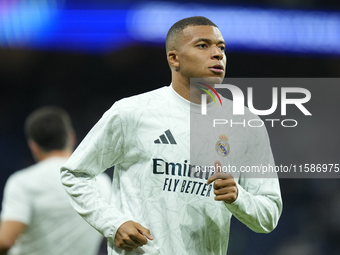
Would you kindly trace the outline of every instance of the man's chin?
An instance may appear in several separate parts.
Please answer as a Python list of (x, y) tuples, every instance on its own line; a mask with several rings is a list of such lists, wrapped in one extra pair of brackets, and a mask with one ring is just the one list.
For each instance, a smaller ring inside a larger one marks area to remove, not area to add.
[(203, 81), (202, 82), (212, 85), (217, 84), (221, 84), (223, 82), (223, 78), (221, 77), (208, 77), (204, 78), (199, 78)]

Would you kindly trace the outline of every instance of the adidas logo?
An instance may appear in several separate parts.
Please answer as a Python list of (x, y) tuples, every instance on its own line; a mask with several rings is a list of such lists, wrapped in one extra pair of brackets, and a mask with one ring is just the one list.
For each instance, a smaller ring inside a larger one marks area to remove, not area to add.
[(163, 134), (158, 138), (160, 139), (157, 139), (153, 142), (156, 144), (177, 144), (171, 132), (169, 131), (171, 130), (167, 130), (166, 132), (165, 130), (165, 135)]

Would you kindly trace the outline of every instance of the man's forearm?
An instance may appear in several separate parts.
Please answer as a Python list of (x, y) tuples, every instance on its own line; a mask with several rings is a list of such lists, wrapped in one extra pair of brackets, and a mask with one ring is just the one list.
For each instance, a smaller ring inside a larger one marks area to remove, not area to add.
[(7, 253), (12, 246), (13, 246), (20, 235), (24, 230), (27, 227), (24, 223), (16, 221), (4, 220), (5, 221), (1, 221), (0, 228), (0, 255), (7, 255)]
[(117, 210), (113, 203), (109, 205), (101, 195), (97, 185), (96, 185), (94, 176), (85, 173), (75, 172), (65, 168), (61, 168), (61, 179), (65, 189), (71, 199), (71, 203), (74, 209), (90, 224), (107, 238), (114, 239), (117, 229), (125, 222), (133, 219)]
[(6, 243), (2, 240), (0, 238), (0, 255), (7, 255), (9, 250), (11, 247), (11, 245)]
[(232, 204), (225, 204), (231, 213), (232, 212), (235, 217), (254, 231), (260, 233), (268, 233), (272, 231), (277, 225), (282, 209), (282, 201), (279, 193), (267, 194), (252, 194), (248, 192), (239, 186), (239, 191), (240, 191), (238, 199)]
[(0, 246), (0, 255), (7, 255), (8, 253), (8, 249), (2, 249)]

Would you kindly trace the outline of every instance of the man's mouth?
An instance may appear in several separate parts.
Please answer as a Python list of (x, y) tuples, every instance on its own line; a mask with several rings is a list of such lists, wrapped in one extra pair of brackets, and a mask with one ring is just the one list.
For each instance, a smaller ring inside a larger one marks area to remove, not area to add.
[(211, 67), (208, 68), (214, 72), (219, 73), (223, 73), (224, 71), (224, 67), (221, 65), (215, 65)]

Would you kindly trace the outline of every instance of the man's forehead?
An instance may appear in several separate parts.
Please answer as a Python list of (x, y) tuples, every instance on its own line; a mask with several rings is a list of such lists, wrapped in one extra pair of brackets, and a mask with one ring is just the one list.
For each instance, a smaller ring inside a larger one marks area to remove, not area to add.
[(203, 38), (220, 41), (224, 41), (222, 35), (220, 31), (217, 27), (211, 26), (188, 26), (182, 30), (182, 36), (185, 41), (188, 42), (194, 41), (200, 38)]

